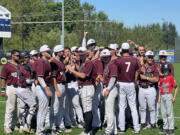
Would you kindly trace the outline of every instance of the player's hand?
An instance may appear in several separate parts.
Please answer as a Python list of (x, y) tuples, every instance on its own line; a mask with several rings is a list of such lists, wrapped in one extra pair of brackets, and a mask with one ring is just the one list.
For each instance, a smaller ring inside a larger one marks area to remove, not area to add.
[(86, 38), (88, 34), (88, 32), (84, 32), (84, 38)]
[(140, 78), (143, 80), (146, 80), (146, 75), (140, 74)]
[(158, 104), (162, 103), (161, 102), (159, 98), (158, 100)]
[(58, 91), (56, 91), (57, 97), (61, 97), (61, 93), (58, 89)]
[(45, 88), (46, 94), (50, 97), (54, 96), (53, 95), (53, 94), (50, 89), (46, 86)]
[(109, 94), (109, 90), (107, 88), (104, 92), (104, 96), (107, 97)]
[(101, 51), (105, 48), (102, 46), (100, 46), (99, 49)]
[(6, 92), (1, 92), (1, 96), (4, 97), (8, 96), (7, 95)]
[(175, 98), (173, 98), (172, 100), (173, 104), (175, 102)]
[(66, 68), (71, 72), (74, 70), (70, 65), (67, 65)]

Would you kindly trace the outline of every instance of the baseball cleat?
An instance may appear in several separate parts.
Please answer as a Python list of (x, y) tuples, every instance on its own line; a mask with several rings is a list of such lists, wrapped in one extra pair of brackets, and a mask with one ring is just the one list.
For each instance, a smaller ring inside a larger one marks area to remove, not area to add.
[(159, 134), (167, 134), (168, 132), (168, 130), (166, 129), (160, 129)]
[(6, 134), (11, 134), (12, 132), (13, 131), (9, 128), (4, 128), (5, 135)]
[(156, 129), (156, 124), (152, 124), (151, 127), (151, 128), (154, 132)]
[(118, 133), (122, 134), (125, 134), (125, 130), (120, 130), (119, 128)]
[(167, 133), (169, 135), (174, 135), (174, 130), (168, 130)]
[(141, 133), (139, 132), (141, 131), (137, 131), (133, 130), (132, 133), (137, 134)]
[(143, 130), (147, 129), (147, 124), (145, 123), (141, 123), (141, 130)]
[(64, 131), (66, 133), (71, 133), (72, 131), (71, 127), (69, 126), (67, 126)]

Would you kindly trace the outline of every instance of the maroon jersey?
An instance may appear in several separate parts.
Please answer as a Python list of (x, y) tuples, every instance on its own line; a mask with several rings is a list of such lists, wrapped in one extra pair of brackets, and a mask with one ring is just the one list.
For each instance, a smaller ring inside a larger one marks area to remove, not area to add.
[(52, 76), (56, 78), (58, 83), (65, 83), (66, 80), (65, 75), (65, 67), (63, 63), (62, 62), (55, 59), (53, 59), (50, 64), (51, 64), (52, 72)]
[(118, 70), (118, 76), (117, 81), (122, 82), (135, 82), (135, 78), (136, 70), (137, 72), (139, 68), (139, 64), (137, 59), (131, 56), (123, 56), (121, 57), (116, 59), (115, 62), (117, 64)]
[(31, 74), (30, 65), (28, 68), (28, 65), (21, 65), (19, 71), (19, 78), (18, 85), (21, 87), (25, 87), (30, 86), (30, 85), (26, 83), (26, 79), (31, 79)]
[(9, 85), (19, 86), (18, 85), (18, 71), (17, 73), (18, 69), (18, 66), (17, 66), (13, 64), (8, 62), (8, 63), (3, 66), (1, 73), (1, 78), (6, 80), (6, 84)]
[(32, 71), (35, 71), (37, 66), (36, 61), (37, 63), (37, 60), (33, 62), (31, 62), (28, 64), (31, 68)]
[(79, 86), (86, 85), (92, 85), (93, 83), (92, 72), (93, 74), (93, 66), (94, 68), (92, 61), (88, 60), (89, 61), (85, 61), (85, 62), (81, 64), (79, 71), (80, 72), (85, 73), (86, 74), (86, 78), (82, 79), (83, 78), (78, 78), (78, 84)]
[(93, 69), (93, 76), (92, 74), (93, 78), (93, 80), (94, 82), (99, 74), (103, 74), (103, 65), (101, 60), (99, 59), (94, 59), (96, 60), (92, 60), (93, 66), (94, 66)]
[(45, 81), (45, 82), (49, 87), (52, 83), (51, 74), (51, 66), (49, 62), (43, 59), (38, 59), (36, 63), (36, 67), (37, 65), (36, 70), (36, 76), (39, 77), (43, 77)]
[[(148, 77), (159, 77), (159, 70), (157, 64), (153, 63), (155, 64), (153, 64), (148, 67), (147, 67), (144, 65), (141, 66), (141, 68), (144, 68), (144, 72), (141, 72), (140, 70), (140, 74), (143, 74), (147, 76)], [(139, 79), (139, 85), (142, 87), (153, 86), (157, 83), (153, 83), (147, 80), (143, 80)]]
[(109, 82), (111, 77), (117, 77), (118, 75), (118, 71), (117, 66), (114, 61), (112, 61), (108, 64), (107, 64), (104, 70), (103, 77), (103, 84), (106, 86), (108, 86)]

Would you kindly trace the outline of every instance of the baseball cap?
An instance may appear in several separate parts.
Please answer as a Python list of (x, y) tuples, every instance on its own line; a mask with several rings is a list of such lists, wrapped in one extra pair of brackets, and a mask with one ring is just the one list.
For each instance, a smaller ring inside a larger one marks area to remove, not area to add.
[(113, 50), (117, 50), (118, 46), (118, 44), (110, 44), (108, 47), (108, 48)]
[(84, 55), (88, 52), (87, 51), (86, 47), (82, 47), (78, 48), (78, 54), (80, 55)]
[(77, 50), (78, 49), (77, 46), (73, 46), (72, 48), (71, 46), (71, 52), (73, 52)]
[(129, 43), (126, 43), (126, 42), (122, 44), (121, 47), (122, 50), (126, 50), (130, 49)]
[(33, 50), (31, 51), (30, 52), (30, 56), (37, 55), (38, 53), (38, 51), (37, 50)]
[(51, 49), (47, 46), (49, 45), (44, 45), (40, 47), (40, 52), (50, 51), (49, 50)]
[(100, 56), (101, 57), (107, 57), (111, 55), (110, 51), (107, 49), (105, 49), (101, 51)]
[(64, 49), (63, 45), (56, 45), (54, 48), (54, 52), (59, 52), (64, 50)]
[(154, 56), (154, 53), (151, 51), (147, 51), (145, 54), (146, 58), (148, 56)]
[(87, 42), (87, 46), (91, 45), (96, 43), (94, 39), (89, 39)]
[(167, 56), (167, 51), (166, 50), (163, 50), (159, 51), (159, 56)]

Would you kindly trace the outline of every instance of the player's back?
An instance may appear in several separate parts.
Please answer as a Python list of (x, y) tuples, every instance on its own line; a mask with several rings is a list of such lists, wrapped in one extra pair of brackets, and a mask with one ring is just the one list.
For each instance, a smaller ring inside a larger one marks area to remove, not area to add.
[(116, 61), (116, 63), (118, 67), (118, 79), (117, 77), (118, 82), (134, 82), (135, 80), (135, 74), (136, 72), (139, 68), (137, 59), (131, 56), (125, 56), (118, 58)]

